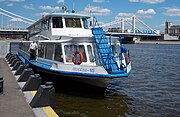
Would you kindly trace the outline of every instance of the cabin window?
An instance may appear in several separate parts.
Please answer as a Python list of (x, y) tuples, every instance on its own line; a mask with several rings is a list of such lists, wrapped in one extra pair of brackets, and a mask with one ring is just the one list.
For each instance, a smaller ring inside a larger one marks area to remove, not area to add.
[(81, 28), (82, 27), (81, 24), (80, 18), (65, 18), (66, 27), (75, 28)]
[(66, 59), (66, 62), (72, 62), (73, 55), (75, 51), (80, 50), (82, 52), (83, 58), (83, 62), (87, 62), (87, 60), (85, 50), (84, 45), (65, 45), (64, 47)]
[(57, 61), (63, 62), (63, 58), (62, 53), (61, 45), (55, 45), (55, 53), (54, 60)]
[(89, 44), (87, 47), (89, 56), (90, 62), (94, 62), (94, 59), (92, 51), (92, 48)]
[(22, 50), (26, 52), (28, 52), (29, 46), (31, 44), (27, 43), (23, 43)]
[(46, 51), (45, 58), (48, 59), (52, 60), (53, 55), (54, 45), (52, 44), (47, 44), (46, 47)]
[(39, 57), (43, 58), (44, 56), (44, 44), (40, 44), (39, 46), (38, 44), (38, 57)]
[(87, 19), (84, 18), (82, 19), (83, 23), (85, 29), (88, 29), (88, 24)]
[(83, 62), (87, 62), (86, 54), (85, 50), (84, 45), (79, 45), (79, 50), (82, 52), (83, 56)]
[(63, 28), (63, 26), (62, 17), (53, 17), (52, 20), (53, 24), (53, 28)]

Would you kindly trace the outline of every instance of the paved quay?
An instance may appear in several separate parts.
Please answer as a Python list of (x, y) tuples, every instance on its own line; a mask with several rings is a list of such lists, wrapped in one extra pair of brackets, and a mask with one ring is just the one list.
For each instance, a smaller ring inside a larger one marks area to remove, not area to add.
[(3, 94), (0, 94), (0, 117), (35, 117), (35, 116), (31, 108), (26, 101), (26, 98), (24, 96), (22, 91), (17, 82), (8, 65), (4, 58), (0, 58), (0, 76), (3, 76), (4, 82), (4, 90)]

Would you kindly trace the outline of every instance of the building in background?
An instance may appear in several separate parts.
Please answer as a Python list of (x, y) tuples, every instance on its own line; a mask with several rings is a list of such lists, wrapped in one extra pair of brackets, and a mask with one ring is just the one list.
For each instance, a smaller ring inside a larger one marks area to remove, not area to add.
[(165, 24), (165, 35), (163, 36), (168, 37), (163, 39), (166, 40), (168, 39), (169, 40), (179, 40), (180, 38), (180, 25), (173, 25), (172, 22), (170, 22), (166, 21)]
[(167, 22), (166, 20), (165, 25), (165, 34), (168, 34), (172, 36), (180, 36), (180, 25), (173, 25), (172, 22)]

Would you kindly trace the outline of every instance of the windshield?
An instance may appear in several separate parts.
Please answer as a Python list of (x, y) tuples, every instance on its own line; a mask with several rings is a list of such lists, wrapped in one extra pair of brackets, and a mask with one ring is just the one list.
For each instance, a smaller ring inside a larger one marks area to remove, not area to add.
[(82, 27), (81, 24), (80, 18), (65, 18), (66, 27), (75, 28), (81, 28)]
[(87, 19), (84, 18), (82, 19), (83, 23), (85, 29), (88, 29), (88, 24)]
[(63, 28), (62, 17), (53, 17), (52, 20), (53, 24), (53, 28)]

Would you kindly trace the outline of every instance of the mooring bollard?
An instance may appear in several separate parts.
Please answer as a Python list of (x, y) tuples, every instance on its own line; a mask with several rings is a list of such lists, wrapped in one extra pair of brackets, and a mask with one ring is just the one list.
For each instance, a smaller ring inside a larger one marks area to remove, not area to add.
[(37, 91), (37, 92), (30, 103), (30, 106), (33, 108), (48, 106), (53, 106), (55, 103), (55, 88), (54, 88), (52, 83), (48, 83), (44, 85), (40, 85), (40, 86)]
[(16, 58), (16, 56), (13, 56), (9, 62), (9, 64), (13, 64), (12, 63)]
[(7, 59), (7, 61), (11, 61), (10, 60), (13, 56), (13, 54), (11, 54)]
[(14, 75), (21, 75), (23, 71), (27, 66), (25, 65), (20, 65)]
[(13, 68), (11, 69), (13, 70), (17, 70), (20, 65), (24, 65), (23, 64), (21, 61), (17, 61)]
[(16, 60), (15, 58), (10, 66), (11, 67), (13, 67), (16, 63), (17, 62), (20, 60), (16, 58)]
[(11, 54), (12, 53), (8, 53), (5, 58), (8, 59), (8, 58)]
[(30, 76), (26, 83), (22, 89), (22, 91), (30, 91), (37, 90), (41, 84), (41, 78), (39, 74), (33, 74), (35, 75), (30, 75)]
[(4, 81), (2, 76), (0, 76), (0, 94), (3, 94), (3, 85)]
[(20, 82), (24, 82), (28, 80), (30, 76), (34, 74), (34, 70), (33, 72), (32, 68), (27, 68), (26, 70), (25, 68), (21, 75), (17, 81)]

